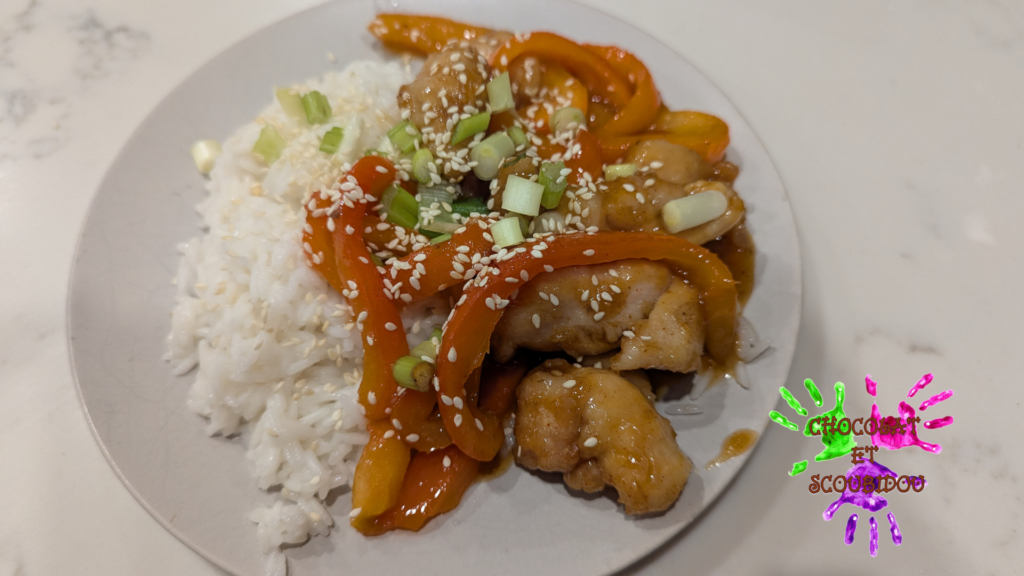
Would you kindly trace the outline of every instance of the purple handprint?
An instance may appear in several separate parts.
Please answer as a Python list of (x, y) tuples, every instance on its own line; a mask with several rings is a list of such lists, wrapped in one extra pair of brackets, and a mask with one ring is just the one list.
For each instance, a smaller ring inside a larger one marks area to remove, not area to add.
[[(888, 500), (874, 488), (890, 490), (898, 485), (901, 478), (892, 470), (877, 462), (867, 461), (855, 465), (847, 471), (845, 488), (840, 497), (829, 505), (822, 515), (826, 521), (830, 521), (842, 505), (850, 504), (871, 512), (876, 512), (888, 506)], [(876, 557), (878, 550), (878, 525), (873, 515), (869, 521), (869, 551), (872, 557)], [(854, 513), (849, 516), (846, 527), (844, 542), (849, 545), (853, 543), (859, 515)], [(902, 535), (892, 511), (887, 513), (893, 544), (899, 546), (902, 542)], [(927, 482), (922, 478), (908, 477), (908, 488), (913, 481), (915, 491), (920, 484), (922, 491)], [(890, 487), (888, 478), (892, 478), (893, 483)]]

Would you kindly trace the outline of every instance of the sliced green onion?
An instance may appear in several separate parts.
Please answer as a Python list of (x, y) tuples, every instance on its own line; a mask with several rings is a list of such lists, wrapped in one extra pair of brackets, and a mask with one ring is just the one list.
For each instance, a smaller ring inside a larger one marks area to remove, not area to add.
[(382, 260), (375, 254), (371, 253), (370, 257), (375, 266), (382, 267), (384, 265)]
[(500, 247), (507, 247), (516, 245), (522, 243), (524, 239), (519, 218), (515, 216), (511, 216), (494, 223), (488, 228), (496, 245)]
[(426, 237), (430, 240), (433, 240), (439, 237), (444, 235), (444, 234), (425, 229), (421, 227), (418, 231), (418, 233)]
[(568, 184), (567, 179), (562, 175), (562, 171), (566, 169), (565, 164), (561, 162), (556, 163), (546, 162), (541, 165), (538, 179), (538, 183), (544, 186), (544, 191), (541, 200), (541, 205), (547, 209), (553, 209), (557, 207), (563, 192)]
[(507, 178), (502, 199), (502, 209), (529, 216), (535, 216), (539, 214), (540, 203), (545, 187), (540, 184), (515, 175), (511, 175)]
[(470, 153), (470, 159), (476, 163), (473, 169), (475, 175), (482, 180), (493, 180), (498, 174), (502, 161), (515, 153), (515, 147), (511, 139), (507, 134), (500, 132), (492, 135), (480, 142)]
[(253, 152), (261, 156), (268, 165), (272, 165), (280, 156), (286, 145), (284, 138), (270, 125), (266, 125), (262, 129), (258, 138), (253, 147)]
[(373, 155), (380, 156), (382, 155), (380, 151), (376, 150), (377, 149), (369, 148), (371, 149), (366, 149), (364, 152), (364, 156), (369, 156)]
[(412, 162), (413, 177), (417, 181), (424, 184), (428, 184), (432, 182), (430, 166), (434, 163), (434, 159), (429, 149), (421, 148), (415, 152)]
[(202, 140), (196, 142), (191, 149), (191, 153), (195, 164), (200, 173), (207, 176), (213, 168), (217, 159), (222, 151), (220, 144), (214, 140)]
[(344, 133), (343, 129), (339, 127), (335, 127), (324, 133), (319, 150), (329, 154), (334, 154), (338, 149), (343, 139)]
[(301, 100), (306, 119), (311, 124), (319, 124), (328, 122), (332, 116), (332, 111), (326, 96), (317, 91), (312, 91), (302, 96)]
[(448, 186), (440, 185), (435, 186), (417, 185), (417, 193), (419, 197), (419, 202), (422, 207), (429, 207), (434, 203), (451, 205), (454, 201), (455, 197), (455, 193), (448, 191)]
[(404, 120), (393, 127), (387, 134), (387, 136), (394, 146), (403, 153), (410, 153), (415, 147), (415, 143), (420, 139), (420, 133), (414, 124), (408, 120)]
[(452, 204), (452, 211), (459, 214), (464, 218), (469, 218), (474, 214), (485, 215), (489, 213), (490, 211), (483, 200), (478, 198), (473, 198), (457, 202)]
[(452, 134), (451, 145), (457, 144), (479, 133), (486, 131), (490, 121), (490, 112), (482, 112), (459, 121)]
[(529, 218), (521, 214), (514, 214), (519, 219), (520, 227), (520, 231), (524, 238), (529, 234), (529, 230), (532, 219)]
[(709, 190), (667, 202), (662, 210), (662, 217), (665, 222), (667, 230), (671, 233), (676, 233), (711, 221), (725, 213), (728, 207), (728, 201), (722, 193), (715, 190)]
[(452, 238), (452, 234), (445, 234), (432, 238), (430, 242), (433, 246), (447, 241)]
[(428, 390), (430, 383), (434, 376), (435, 370), (433, 364), (416, 357), (410, 356), (402, 356), (395, 363), (393, 367), (393, 375), (396, 382), (403, 387), (423, 392)]
[(395, 185), (391, 185), (384, 193), (382, 197), (381, 203), (387, 214), (387, 221), (408, 228), (414, 228), (418, 221), (419, 206), (414, 197), (410, 193)]
[(492, 113), (497, 113), (514, 108), (514, 101), (508, 72), (506, 71), (489, 82), (486, 87), (487, 92)]
[(442, 332), (439, 328), (435, 328), (429, 338), (418, 344), (410, 350), (410, 356), (420, 359), (429, 358), (436, 361), (438, 348), (442, 339)]
[(530, 142), (525, 132), (519, 126), (512, 126), (507, 131), (507, 133), (513, 142), (514, 145), (517, 149), (521, 146), (528, 146)]
[(608, 165), (604, 167), (605, 181), (611, 181), (616, 179), (630, 176), (636, 173), (638, 169), (637, 165), (632, 163), (627, 163), (623, 164), (618, 164)]
[(585, 118), (584, 114), (580, 109), (573, 107), (566, 107), (555, 111), (551, 118), (551, 128), (554, 133), (558, 133), (585, 126)]
[(305, 119), (305, 113), (302, 101), (302, 96), (295, 91), (289, 88), (278, 88), (275, 92), (276, 98), (285, 113), (292, 118), (301, 119)]

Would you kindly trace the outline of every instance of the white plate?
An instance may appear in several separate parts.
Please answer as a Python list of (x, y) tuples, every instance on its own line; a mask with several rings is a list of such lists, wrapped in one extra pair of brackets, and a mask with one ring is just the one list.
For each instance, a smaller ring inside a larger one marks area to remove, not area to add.
[[(204, 421), (185, 407), (185, 394), (193, 376), (174, 377), (162, 359), (175, 289), (169, 284), (179, 262), (175, 244), (195, 236), (200, 222), (194, 208), (205, 192), (188, 152), (193, 140), (226, 137), (270, 102), (272, 87), (315, 77), (331, 67), (324, 56), (329, 50), (339, 57), (335, 69), (353, 58), (390, 58), (364, 29), (374, 14), (371, 2), (336, 2), (311, 9), (261, 30), (209, 62), (175, 89), (136, 130), (108, 172), (94, 200), (79, 243), (69, 298), (69, 344), (81, 398), (102, 449), (123, 482), (144, 507), (174, 535), (214, 563), (235, 574), (258, 574), (262, 569), (254, 526), (244, 518), (252, 508), (273, 498), (255, 488), (241, 440), (205, 437)], [(743, 427), (762, 432), (789, 368), (798, 329), (801, 292), (800, 260), (793, 218), (781, 182), (763, 146), (724, 95), (680, 56), (641, 31), (594, 10), (560, 0), (422, 0), (416, 10), (460, 18), (491, 27), (527, 31), (543, 23), (576, 40), (623, 46), (645, 60), (669, 106), (709, 111), (728, 121), (733, 139), (727, 156), (743, 168), (736, 186), (748, 205), (748, 222), (758, 246), (757, 284), (745, 314), (775, 349), (750, 365), (751, 391), (733, 384), (714, 386), (698, 400), (705, 410), (700, 416), (671, 416), (683, 449), (696, 465), (680, 500), (667, 514), (641, 519), (627, 518), (610, 498), (569, 495), (563, 484), (514, 468), (498, 479), (473, 486), (455, 511), (432, 521), (420, 533), (398, 532), (366, 539), (347, 526), (348, 495), (337, 497), (329, 509), (341, 522), (331, 534), (286, 551), (294, 574), (415, 574), (456, 573), (505, 574), (604, 574), (620, 569), (648, 553), (692, 521), (725, 487), (746, 460), (746, 455), (708, 473), (703, 469), (728, 433)]]

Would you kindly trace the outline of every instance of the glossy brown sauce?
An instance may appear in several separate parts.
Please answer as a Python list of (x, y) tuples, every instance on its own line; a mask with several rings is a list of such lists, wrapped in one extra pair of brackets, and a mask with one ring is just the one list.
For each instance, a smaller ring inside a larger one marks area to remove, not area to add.
[(715, 253), (729, 269), (735, 281), (740, 305), (744, 306), (749, 299), (754, 287), (755, 261), (756, 249), (752, 238), (745, 224), (745, 220), (741, 222), (720, 238), (710, 241), (703, 246)]
[(500, 453), (491, 461), (481, 463), (479, 469), (479, 474), (476, 481), (479, 482), (489, 481), (499, 477), (509, 470), (514, 462), (514, 458), (511, 451), (504, 453)]
[(740, 429), (730, 434), (723, 442), (720, 453), (705, 466), (705, 470), (709, 470), (722, 464), (748, 451), (756, 442), (759, 436), (757, 432), (749, 429)]

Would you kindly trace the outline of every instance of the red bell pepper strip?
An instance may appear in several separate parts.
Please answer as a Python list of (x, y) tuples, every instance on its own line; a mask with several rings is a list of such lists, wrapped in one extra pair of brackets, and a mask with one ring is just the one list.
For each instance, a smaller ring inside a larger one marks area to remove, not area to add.
[(729, 363), (735, 356), (736, 289), (728, 269), (713, 253), (689, 242), (672, 236), (647, 233), (600, 232), (592, 234), (576, 233), (545, 238), (549, 247), (542, 258), (534, 258), (529, 251), (518, 254), (499, 265), (500, 274), (483, 273), (463, 290), (467, 300), (456, 307), (445, 328), (440, 352), (437, 359), (437, 375), (440, 385), (440, 411), (453, 442), (470, 457), (484, 462), (493, 458), (502, 444), (504, 436), (499, 415), (466, 403), (464, 384), (472, 371), (481, 364), (489, 348), (491, 334), (502, 313), (501, 309), (487, 305), (487, 300), (506, 299), (520, 286), (523, 275), (529, 280), (546, 271), (544, 267), (559, 268), (582, 264), (597, 264), (631, 258), (663, 261), (699, 289), (705, 310), (706, 348), (716, 362)]
[(609, 135), (613, 136), (631, 134), (645, 130), (655, 121), (661, 104), (661, 100), (652, 76), (646, 66), (632, 54), (620, 48), (612, 46), (603, 46), (585, 45), (587, 49), (605, 59), (620, 76), (627, 79), (633, 89), (632, 98), (612, 119), (597, 130), (600, 135)]
[(599, 140), (587, 130), (580, 130), (577, 134), (576, 143), (581, 147), (573, 156), (565, 161), (566, 167), (572, 171), (568, 178), (573, 185), (585, 185), (586, 179), (583, 174), (589, 174), (592, 182), (603, 176), (602, 152)]
[(620, 109), (626, 106), (632, 95), (629, 85), (604, 59), (571, 40), (549, 32), (533, 32), (517, 36), (493, 52), (489, 60), (491, 66), (495, 68), (499, 74), (507, 69), (509, 64), (520, 56), (529, 55), (556, 62), (584, 82), (590, 93), (608, 101)]
[(368, 26), (369, 31), (391, 49), (412, 51), (421, 54), (427, 54), (440, 51), (452, 40), (470, 40), (490, 32), (489, 29), (466, 24), (439, 17), (391, 13), (378, 15)]

